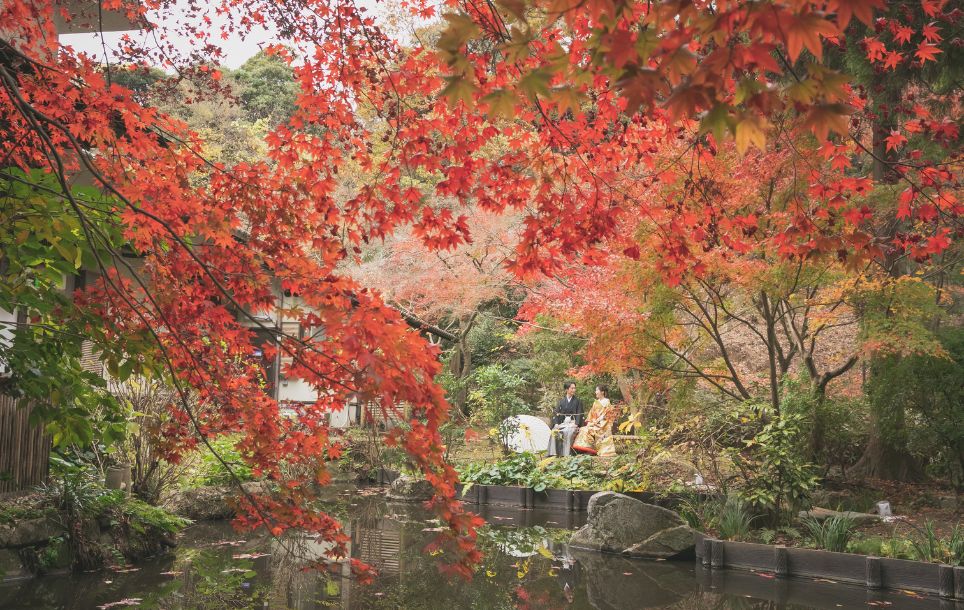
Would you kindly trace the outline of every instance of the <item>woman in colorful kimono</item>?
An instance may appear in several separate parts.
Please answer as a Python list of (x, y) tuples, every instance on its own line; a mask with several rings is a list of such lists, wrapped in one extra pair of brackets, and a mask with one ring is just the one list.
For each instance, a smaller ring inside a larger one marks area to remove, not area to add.
[(615, 446), (612, 437), (612, 429), (617, 417), (617, 409), (613, 407), (607, 396), (609, 390), (604, 386), (597, 386), (595, 390), (596, 400), (593, 404), (585, 420), (585, 425), (580, 428), (573, 443), (573, 450), (594, 455), (607, 456), (615, 455)]

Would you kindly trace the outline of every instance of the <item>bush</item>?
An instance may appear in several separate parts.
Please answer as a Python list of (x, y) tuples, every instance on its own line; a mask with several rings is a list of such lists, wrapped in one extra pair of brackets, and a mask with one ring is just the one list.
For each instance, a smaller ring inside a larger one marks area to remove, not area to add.
[(507, 450), (507, 441), (512, 432), (512, 426), (506, 425), (505, 420), (514, 415), (528, 413), (529, 409), (522, 397), (526, 381), (521, 375), (509, 372), (502, 364), (494, 364), (481, 367), (472, 375), (475, 388), (469, 392), (468, 399), (473, 421), (480, 424), (496, 427), (499, 439), (504, 449)]
[(174, 464), (163, 459), (164, 452), (161, 441), (162, 427), (171, 420), (168, 405), (177, 400), (176, 391), (159, 380), (133, 376), (125, 382), (111, 382), (111, 390), (125, 410), (129, 424), (122, 441), (107, 449), (115, 461), (130, 463), (132, 492), (148, 503), (155, 504), (159, 502), (167, 490), (177, 484), (179, 478), (183, 477), (192, 464), (189, 458)]
[(878, 358), (875, 362), (867, 391), (878, 413), (884, 438), (898, 442), (906, 441), (908, 447), (927, 467), (930, 474), (936, 478), (950, 479), (958, 489), (964, 488), (964, 384), (959, 383), (964, 376), (964, 328), (945, 329), (940, 335), (941, 344), (946, 353), (935, 355), (894, 355)]
[[(165, 537), (178, 531), (191, 523), (158, 507), (152, 506), (135, 497), (129, 497), (123, 490), (109, 490), (104, 487), (99, 471), (89, 465), (73, 463), (53, 456), (51, 483), (42, 488), (44, 503), (53, 507), (66, 533), (64, 549), (76, 569), (87, 570), (98, 569), (106, 564), (129, 558), (137, 558), (157, 552), (163, 546)], [(112, 541), (106, 542), (99, 534), (104, 523), (108, 523)]]
[[(243, 458), (236, 445), (238, 440), (236, 436), (220, 436), (210, 440), (211, 447), (217, 455), (216, 457), (203, 443), (198, 449), (196, 466), (187, 476), (183, 483), (183, 487), (190, 488), (203, 486), (226, 485), (235, 484), (235, 478), (241, 481), (250, 481), (253, 477), (252, 469)], [(221, 460), (225, 462), (231, 469), (226, 468)]]
[(460, 478), (463, 483), (533, 487), (534, 491), (541, 492), (548, 488), (557, 489), (631, 491), (637, 491), (644, 487), (648, 478), (626, 459), (616, 459), (606, 465), (588, 455), (546, 458), (540, 461), (531, 453), (514, 454), (495, 463), (485, 462), (470, 463), (459, 468)]
[(796, 508), (805, 503), (818, 482), (813, 464), (805, 459), (801, 431), (803, 419), (801, 415), (792, 413), (771, 414), (766, 406), (753, 408), (751, 403), (751, 410), (742, 419), (756, 418), (762, 426), (757, 432), (743, 442), (743, 450), (731, 448), (727, 450), (741, 474), (743, 480), (742, 497), (757, 509), (768, 514), (772, 522), (785, 521)]

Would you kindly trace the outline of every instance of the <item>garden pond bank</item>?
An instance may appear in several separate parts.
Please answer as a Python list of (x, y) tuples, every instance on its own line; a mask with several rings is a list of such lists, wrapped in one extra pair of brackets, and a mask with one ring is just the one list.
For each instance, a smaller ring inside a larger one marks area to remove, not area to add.
[(0, 607), (11, 610), (120, 608), (129, 607), (165, 609), (286, 608), (301, 610), (321, 608), (476, 608), (480, 609), (525, 608), (621, 609), (638, 608), (739, 608), (779, 606), (793, 608), (865, 608), (869, 605), (899, 608), (944, 608), (936, 598), (874, 592), (837, 583), (773, 579), (761, 574), (707, 571), (694, 562), (633, 561), (614, 556), (570, 549), (565, 544), (574, 528), (581, 526), (584, 513), (478, 506), (489, 523), (479, 541), (484, 560), (471, 581), (438, 576), (436, 561), (445, 558), (424, 554), (424, 546), (434, 535), (439, 523), (417, 505), (386, 502), (383, 489), (346, 486), (334, 491), (331, 512), (343, 519), (350, 537), (351, 556), (374, 565), (380, 572), (372, 585), (362, 585), (350, 578), (345, 565), (325, 574), (300, 570), (306, 559), (317, 557), (324, 548), (312, 539), (287, 537), (280, 543), (260, 534), (236, 534), (225, 521), (192, 525), (179, 538), (179, 545), (171, 554), (129, 567), (95, 573), (52, 576), (0, 583)]

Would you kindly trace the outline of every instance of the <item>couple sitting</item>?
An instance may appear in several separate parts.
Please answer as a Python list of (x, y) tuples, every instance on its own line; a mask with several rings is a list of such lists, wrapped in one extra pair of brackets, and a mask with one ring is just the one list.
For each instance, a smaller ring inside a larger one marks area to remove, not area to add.
[(547, 455), (568, 455), (570, 443), (573, 451), (594, 455), (607, 456), (615, 455), (615, 448), (612, 436), (612, 427), (616, 420), (618, 413), (607, 397), (608, 391), (606, 387), (600, 385), (595, 388), (596, 399), (583, 423), (583, 406), (581, 400), (575, 396), (576, 384), (570, 381), (565, 384), (566, 395), (559, 401), (552, 422), (553, 426)]

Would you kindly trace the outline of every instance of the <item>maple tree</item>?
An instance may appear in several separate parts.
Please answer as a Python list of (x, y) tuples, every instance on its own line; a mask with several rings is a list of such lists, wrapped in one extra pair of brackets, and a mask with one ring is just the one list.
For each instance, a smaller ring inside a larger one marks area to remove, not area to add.
[[(941, 354), (942, 348), (927, 325), (940, 310), (933, 300), (934, 286), (918, 279), (894, 279), (872, 264), (855, 269), (834, 258), (788, 260), (779, 253), (781, 219), (792, 213), (781, 205), (807, 186), (794, 182), (805, 161), (787, 149), (738, 156), (731, 145), (703, 153), (695, 166), (679, 159), (677, 146), (667, 145), (662, 154), (668, 162), (659, 183), (632, 184), (628, 177), (623, 182), (627, 191), (635, 187), (638, 201), (672, 203), (665, 210), (627, 216), (610, 242), (610, 255), (592, 264), (577, 264), (546, 281), (529, 298), (520, 315), (528, 320), (541, 313), (564, 322), (573, 333), (589, 338), (584, 352), (590, 372), (606, 372), (616, 375), (628, 401), (643, 405), (651, 395), (683, 390), (695, 382), (722, 400), (747, 401), (766, 394), (773, 413), (781, 413), (782, 385), (788, 374), (805, 374), (814, 398), (811, 452), (822, 451), (824, 431), (819, 409), (831, 383), (852, 371), (861, 358), (874, 354)], [(667, 282), (665, 251), (659, 248), (659, 226), (670, 226), (683, 248), (698, 249), (709, 234), (723, 235), (719, 243), (700, 257), (698, 265), (684, 270), (677, 281)], [(721, 229), (736, 222), (742, 225), (742, 235), (723, 233)], [(842, 391), (859, 394), (859, 384), (848, 381)], [(835, 222), (848, 224), (845, 213)]]
[(472, 227), (473, 241), (450, 250), (440, 251), (428, 249), (417, 235), (410, 231), (401, 231), (362, 257), (363, 261), (351, 273), (366, 286), (380, 291), (384, 298), (413, 326), (426, 333), (431, 340), (440, 344), (444, 341), (451, 346), (448, 364), (452, 375), (461, 388), (448, 398), (464, 413), (467, 407), (467, 379), (473, 371), (472, 351), (468, 336), (486, 309), (508, 301), (518, 284), (503, 264), (510, 254), (518, 218), (507, 214), (498, 215), (477, 210), (467, 210), (468, 224)]
[[(462, 554), (472, 560), (475, 519), (454, 499), (455, 472), (443, 462), (438, 426), (448, 416), (446, 398), (431, 380), (440, 368), (436, 353), (382, 298), (343, 273), (341, 264), (405, 226), (431, 250), (449, 251), (472, 242), (467, 210), (521, 213), (519, 243), (505, 267), (521, 277), (557, 271), (573, 261), (599, 262), (608, 248), (637, 259), (640, 246), (609, 239), (625, 226), (627, 213), (654, 219), (649, 247), (661, 252), (658, 269), (671, 287), (707, 270), (707, 261), (744, 248), (761, 218), (772, 228), (759, 246), (793, 261), (828, 254), (852, 266), (889, 257), (925, 261), (947, 254), (960, 230), (961, 203), (956, 200), (959, 131), (950, 116), (959, 106), (954, 95), (927, 94), (885, 138), (861, 132), (862, 119), (877, 110), (843, 72), (823, 63), (859, 22), (876, 28), (877, 0), (778, 3), (500, 2), (479, 6), (454, 2), (435, 44), (398, 45), (354, 2), (337, 0), (231, 0), (185, 12), (175, 1), (104, 2), (155, 34), (144, 43), (125, 36), (112, 65), (159, 66), (194, 84), (195, 101), (223, 95), (220, 38), (270, 23), (288, 42), (270, 52), (291, 66), (299, 88), (294, 110), (266, 133), (264, 158), (223, 162), (206, 158), (204, 138), (175, 118), (145, 104), (97, 61), (58, 44), (54, 18), (96, 23), (99, 7), (70, 12), (43, 0), (16, 0), (3, 3), (0, 122), (6, 180), (28, 190), (12, 202), (49, 198), (57, 215), (74, 219), (58, 230), (87, 242), (79, 264), (100, 271), (100, 280), (62, 306), (103, 324), (94, 335), (97, 347), (122, 373), (165, 375), (181, 393), (167, 433), (171, 457), (213, 435), (239, 432), (245, 456), (267, 478), (279, 478), (283, 462), (304, 463), (324, 483), (323, 461), (340, 450), (325, 421), (352, 394), (391, 410), (406, 402), (414, 413), (408, 427), (393, 434), (439, 492), (433, 503), (447, 521)], [(676, 183), (659, 164), (659, 150), (674, 141), (694, 163), (731, 136), (739, 154), (777, 142), (791, 150), (808, 132), (817, 137), (822, 165), (801, 175), (792, 196), (776, 210), (723, 210), (706, 203), (695, 218), (682, 214), (676, 201), (640, 199), (644, 183)], [(256, 316), (278, 305), (275, 284), (304, 302), (286, 312), (307, 327), (325, 329), (322, 337), (281, 336), (278, 347), (293, 359), (286, 376), (303, 378), (320, 391), (297, 421), (279, 418), (278, 406), (261, 388), (262, 366), (249, 358)], [(897, 13), (864, 48), (871, 63), (921, 72), (953, 51), (937, 25), (922, 29)], [(304, 526), (342, 544), (345, 538), (332, 518), (304, 509), (313, 481), (291, 480), (280, 498), (248, 497), (247, 526), (268, 525), (273, 533)], [(876, 211), (865, 198), (873, 182), (860, 173), (860, 158), (868, 155), (900, 178), (899, 230), (874, 231)], [(957, 19), (944, 3), (925, 0), (920, 10), (942, 24)], [(77, 192), (71, 182), (83, 171), (99, 193)], [(408, 6), (420, 18), (434, 17), (435, 7), (419, 0)], [(63, 270), (76, 261), (79, 249), (51, 255)], [(911, 147), (926, 136), (946, 152)], [(338, 173), (349, 167), (358, 175), (348, 189)], [(188, 408), (187, 392), (197, 393), (200, 409)]]

